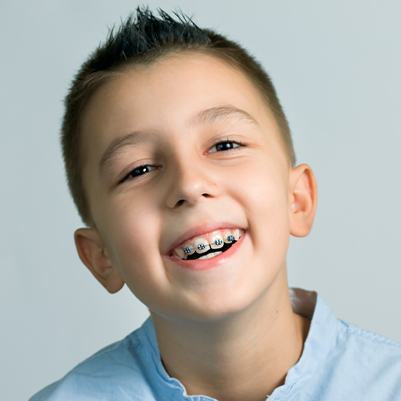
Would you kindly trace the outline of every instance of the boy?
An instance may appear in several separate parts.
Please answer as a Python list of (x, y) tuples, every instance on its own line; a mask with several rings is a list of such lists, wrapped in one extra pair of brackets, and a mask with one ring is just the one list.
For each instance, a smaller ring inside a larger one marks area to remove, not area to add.
[(70, 191), (86, 227), (75, 231), (75, 243), (82, 262), (110, 293), (118, 292), (125, 284), (149, 308), (150, 316), (141, 327), (122, 340), (106, 347), (78, 365), (62, 378), (32, 397), (31, 401), (86, 400), (194, 400), (244, 401), (281, 400), (316, 400), (388, 401), (401, 400), (401, 345), (389, 339), (363, 330), (336, 318), (322, 298), (316, 292), (288, 287), (286, 263), (289, 235), (301, 237), (310, 233), (317, 206), (316, 180), (308, 164), (295, 165), (295, 157), (289, 127), (270, 79), (259, 64), (239, 45), (207, 29), (200, 29), (188, 18), (180, 15), (177, 21), (160, 9), (158, 19), (147, 9), (138, 9), (135, 21), (131, 16), (90, 56), (77, 75), (66, 99), (66, 110), (62, 130), (62, 146)]

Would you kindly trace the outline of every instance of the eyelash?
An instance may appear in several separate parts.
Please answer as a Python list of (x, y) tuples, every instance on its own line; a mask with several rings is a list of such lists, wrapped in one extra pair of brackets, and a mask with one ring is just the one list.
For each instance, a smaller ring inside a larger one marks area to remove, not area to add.
[[(150, 165), (147, 164), (136, 167), (129, 172), (119, 183), (123, 183), (125, 181), (130, 180), (128, 181), (133, 180), (143, 175), (145, 174), (140, 174), (135, 176), (131, 176), (134, 171), (142, 170), (146, 167), (147, 167), (151, 166), (156, 168), (159, 166)], [(224, 150), (223, 151), (223, 152), (228, 151), (234, 151), (239, 149), (240, 148), (245, 146), (245, 144), (237, 140), (231, 140), (227, 138), (226, 140), (220, 141), (217, 142), (212, 145), (212, 148), (220, 144), (230, 144), (228, 143), (239, 145), (237, 147)]]

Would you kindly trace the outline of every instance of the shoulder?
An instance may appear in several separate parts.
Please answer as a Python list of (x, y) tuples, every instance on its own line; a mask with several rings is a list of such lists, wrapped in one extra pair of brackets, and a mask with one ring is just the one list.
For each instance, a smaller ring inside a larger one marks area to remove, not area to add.
[(379, 334), (359, 327), (351, 323), (339, 319), (335, 346), (332, 350), (329, 360), (326, 379), (338, 385), (338, 389), (344, 396), (352, 394), (354, 400), (376, 400), (391, 401), (401, 399), (401, 343)]
[[(314, 353), (315, 359), (309, 361), (311, 369), (300, 382), (304, 382), (303, 389), (306, 394), (299, 400), (318, 401), (348, 400), (357, 401), (390, 401), (401, 400), (401, 343), (379, 334), (365, 329), (341, 319), (336, 319), (335, 324), (329, 326), (330, 332), (324, 331), (325, 336), (316, 341), (311, 347), (319, 351), (319, 344), (325, 344), (329, 346), (323, 356)], [(306, 379), (309, 383), (306, 387)]]
[(375, 355), (375, 360), (379, 360), (382, 358), (390, 359), (400, 362), (401, 354), (401, 343), (380, 334), (364, 329), (344, 320), (338, 319), (339, 330), (338, 333), (339, 343), (346, 344), (347, 346), (347, 350), (353, 353), (360, 354), (361, 359), (368, 358), (372, 355)]
[[(137, 329), (125, 338), (101, 349), (77, 365), (63, 377), (47, 386), (32, 396), (29, 401), (66, 401), (72, 400), (76, 401), (105, 400), (131, 401), (147, 399), (153, 400), (153, 398), (144, 398), (150, 390), (141, 365), (142, 354), (147, 352), (144, 343), (138, 339), (137, 332), (141, 329)], [(139, 398), (135, 398), (137, 394)]]

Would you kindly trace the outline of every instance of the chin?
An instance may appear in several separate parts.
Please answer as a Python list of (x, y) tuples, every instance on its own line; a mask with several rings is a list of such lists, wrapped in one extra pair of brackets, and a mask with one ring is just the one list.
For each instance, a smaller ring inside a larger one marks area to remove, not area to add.
[(216, 297), (216, 293), (213, 294), (213, 298), (208, 298), (204, 296), (202, 298), (198, 298), (196, 304), (192, 303), (192, 307), (189, 309), (189, 303), (186, 304), (185, 312), (183, 309), (180, 314), (189, 320), (200, 322), (209, 323), (223, 321), (238, 316), (249, 308), (253, 300), (248, 294), (243, 293), (241, 297), (237, 290), (236, 296), (235, 297), (226, 292), (224, 297)]

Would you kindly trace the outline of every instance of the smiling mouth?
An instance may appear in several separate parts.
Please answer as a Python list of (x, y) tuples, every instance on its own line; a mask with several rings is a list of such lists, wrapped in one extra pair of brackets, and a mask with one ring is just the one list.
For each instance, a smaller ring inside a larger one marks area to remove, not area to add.
[(195, 260), (201, 258), (203, 258), (209, 254), (217, 254), (212, 256), (216, 256), (228, 250), (231, 246), (237, 242), (235, 239), (233, 242), (229, 243), (225, 243), (223, 247), (218, 249), (209, 249), (208, 251), (201, 254), (200, 254), (196, 252), (192, 254), (187, 256), (185, 260)]
[(236, 239), (229, 243), (224, 244), (222, 247), (218, 248), (204, 250), (204, 252), (196, 255), (196, 251), (190, 255), (185, 255), (187, 258), (180, 257), (179, 255), (175, 254), (166, 255), (169, 260), (185, 270), (194, 271), (206, 271), (227, 265), (231, 265), (232, 259), (241, 247), (246, 237), (245, 230), (238, 239)]

